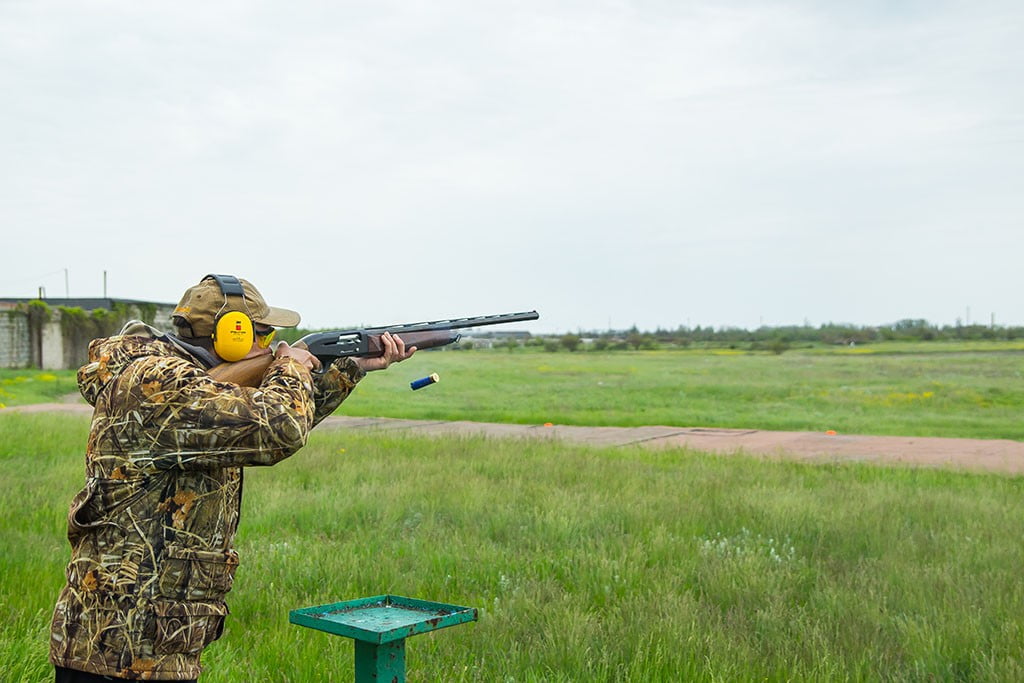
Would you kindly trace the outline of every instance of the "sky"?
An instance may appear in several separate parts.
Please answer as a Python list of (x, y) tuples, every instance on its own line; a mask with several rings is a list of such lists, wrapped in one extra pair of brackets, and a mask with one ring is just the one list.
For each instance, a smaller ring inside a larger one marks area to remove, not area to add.
[(87, 297), (108, 296), (171, 303), (209, 271), (250, 279), (273, 305), (299, 310), (306, 328), (371, 325), (538, 310), (540, 321), (511, 328), (550, 333), (627, 328), (747, 327), (844, 322), (867, 326), (920, 317), (936, 323), (1024, 324), (1020, 258), (1024, 224), (1024, 3), (1014, 0), (817, 2), (810, 0), (559, 1), (171, 2), (0, 0), (0, 252), (0, 297)]

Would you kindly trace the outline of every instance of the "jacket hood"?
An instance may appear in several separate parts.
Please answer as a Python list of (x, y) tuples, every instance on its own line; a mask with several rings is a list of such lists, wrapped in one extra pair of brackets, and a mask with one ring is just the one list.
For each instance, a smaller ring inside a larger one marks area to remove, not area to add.
[(78, 370), (78, 384), (81, 394), (89, 404), (95, 406), (100, 394), (106, 386), (117, 378), (126, 366), (138, 358), (155, 355), (173, 355), (173, 348), (162, 343), (163, 334), (154, 328), (139, 321), (131, 321), (125, 325), (117, 336), (92, 340), (89, 346), (89, 362)]

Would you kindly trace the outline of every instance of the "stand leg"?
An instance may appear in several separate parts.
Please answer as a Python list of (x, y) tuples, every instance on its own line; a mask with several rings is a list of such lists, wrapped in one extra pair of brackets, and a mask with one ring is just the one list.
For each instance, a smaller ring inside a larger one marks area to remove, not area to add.
[(378, 645), (355, 639), (355, 683), (405, 683), (405, 638)]

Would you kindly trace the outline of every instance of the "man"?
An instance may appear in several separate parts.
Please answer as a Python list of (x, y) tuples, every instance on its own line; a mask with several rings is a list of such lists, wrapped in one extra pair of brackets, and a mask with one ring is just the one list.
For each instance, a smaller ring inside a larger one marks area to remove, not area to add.
[[(230, 590), (239, 558), (233, 547), (241, 503), (243, 466), (272, 465), (295, 453), (305, 443), (310, 429), (339, 406), (368, 371), (384, 369), (413, 355), (398, 336), (383, 335), (384, 356), (371, 359), (337, 359), (321, 374), (318, 360), (307, 351), (279, 343), (273, 351), (269, 343), (275, 327), (296, 327), (300, 318), (296, 312), (269, 306), (251, 283), (228, 276), (208, 276), (185, 293), (173, 315), (176, 334), (167, 336), (140, 322), (129, 323), (118, 336), (91, 342), (88, 363), (78, 371), (79, 389), (95, 409), (86, 451), (86, 486), (73, 499), (68, 516), (68, 535), (72, 548), (66, 584), (57, 602), (51, 628), (50, 656), (58, 682), (121, 679), (194, 680), (199, 676), (201, 650), (221, 635), (226, 613), (225, 594)], [(225, 314), (244, 313), (254, 332), (247, 358), (273, 353), (274, 359), (257, 389), (214, 380), (206, 371), (223, 361), (218, 352), (235, 356), (211, 338)]]

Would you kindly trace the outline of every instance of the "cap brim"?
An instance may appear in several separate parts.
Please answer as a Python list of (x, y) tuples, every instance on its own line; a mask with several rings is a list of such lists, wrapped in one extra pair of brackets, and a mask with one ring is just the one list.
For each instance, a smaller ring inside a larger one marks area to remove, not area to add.
[(253, 320), (255, 322), (275, 327), (296, 327), (299, 323), (301, 318), (299, 313), (287, 309), (272, 307), (268, 307), (267, 314)]

